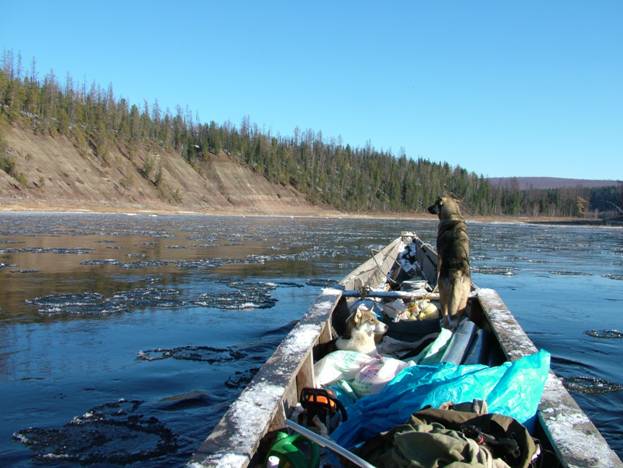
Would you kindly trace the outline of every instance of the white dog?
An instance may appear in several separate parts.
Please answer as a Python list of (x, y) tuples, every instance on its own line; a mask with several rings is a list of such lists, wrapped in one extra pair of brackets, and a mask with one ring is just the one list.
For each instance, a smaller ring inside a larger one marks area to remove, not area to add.
[(337, 348), (341, 350), (349, 350), (369, 354), (376, 353), (375, 335), (381, 335), (387, 332), (388, 326), (379, 320), (372, 310), (361, 304), (353, 314), (348, 318), (346, 323), (348, 338), (339, 338), (336, 343)]

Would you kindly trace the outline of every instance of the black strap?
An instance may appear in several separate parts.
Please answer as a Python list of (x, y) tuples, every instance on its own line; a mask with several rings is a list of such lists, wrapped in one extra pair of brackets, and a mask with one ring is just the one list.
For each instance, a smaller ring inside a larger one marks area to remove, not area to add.
[(487, 445), (492, 448), (499, 449), (510, 456), (514, 459), (520, 458), (521, 453), (520, 448), (516, 440), (509, 437), (501, 437), (497, 438), (489, 434), (483, 432), (475, 426), (471, 425), (462, 426), (462, 432), (468, 437), (477, 441), (479, 445)]

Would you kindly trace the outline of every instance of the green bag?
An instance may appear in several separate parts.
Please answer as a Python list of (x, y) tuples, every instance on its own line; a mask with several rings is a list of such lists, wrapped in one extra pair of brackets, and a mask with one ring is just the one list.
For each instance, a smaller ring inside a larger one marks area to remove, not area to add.
[(266, 459), (275, 456), (279, 459), (279, 468), (318, 468), (320, 453), (317, 445), (298, 434), (289, 435), (284, 432), (277, 432), (276, 439), (268, 453)]

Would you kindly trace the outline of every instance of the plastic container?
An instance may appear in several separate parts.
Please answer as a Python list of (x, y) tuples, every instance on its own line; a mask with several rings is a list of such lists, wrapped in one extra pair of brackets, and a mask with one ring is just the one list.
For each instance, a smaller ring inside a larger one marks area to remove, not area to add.
[(284, 432), (277, 432), (275, 441), (272, 446), (267, 455), (267, 459), (266, 466), (274, 467), (277, 466), (281, 468), (317, 468), (319, 465), (320, 451), (317, 445), (298, 434), (294, 434), (290, 435)]

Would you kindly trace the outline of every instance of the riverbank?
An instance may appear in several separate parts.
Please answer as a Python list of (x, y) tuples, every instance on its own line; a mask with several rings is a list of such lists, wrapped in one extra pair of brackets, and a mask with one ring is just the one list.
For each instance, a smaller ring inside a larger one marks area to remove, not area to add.
[[(67, 203), (55, 204), (44, 203), (39, 201), (26, 203), (22, 201), (8, 204), (5, 200), (1, 200), (0, 212), (36, 212), (105, 213), (167, 215), (231, 216), (284, 217), (296, 217), (311, 218), (315, 217), (345, 219), (389, 219), (412, 220), (435, 220), (435, 216), (421, 212), (381, 212), (351, 213), (318, 207), (301, 210), (299, 206), (289, 210), (281, 207), (272, 212), (264, 210), (246, 209), (241, 208), (217, 210), (201, 210), (177, 209), (168, 205), (156, 206), (148, 206), (125, 203), (111, 204), (71, 204)], [(542, 216), (531, 217), (525, 216), (476, 216), (466, 215), (467, 222), (486, 223), (523, 223), (571, 225), (598, 225), (591, 222), (601, 220), (589, 220), (581, 218), (550, 217)]]
[[(2, 135), (9, 164), (5, 170), (0, 170), (0, 211), (15, 211), (119, 213), (190, 214), (235, 216), (286, 216), (387, 219), (435, 219), (425, 212), (344, 212), (327, 205), (314, 204), (296, 185), (272, 182), (264, 176), (264, 172), (254, 170), (230, 152), (207, 153), (190, 161), (174, 150), (146, 145), (130, 148), (123, 141), (110, 146), (104, 157), (92, 148), (64, 135), (36, 133), (26, 126), (15, 124), (2, 126)], [(468, 214), (466, 218), (473, 222), (586, 224), (586, 220), (556, 217), (474, 216)]]

